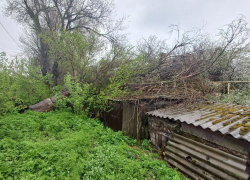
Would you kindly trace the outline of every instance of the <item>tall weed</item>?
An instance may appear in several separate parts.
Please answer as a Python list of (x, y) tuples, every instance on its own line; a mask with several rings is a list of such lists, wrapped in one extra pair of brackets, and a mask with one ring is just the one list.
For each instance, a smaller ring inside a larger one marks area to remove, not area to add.
[(46, 113), (38, 113), (29, 111), (24, 114), (2, 116), (0, 120), (0, 179), (184, 179), (176, 170), (170, 168), (155, 155), (141, 147), (135, 147), (136, 141), (126, 136), (123, 136), (121, 132), (113, 132), (110, 128), (105, 129), (101, 123), (97, 120), (88, 118), (86, 115), (78, 115), (65, 110)]

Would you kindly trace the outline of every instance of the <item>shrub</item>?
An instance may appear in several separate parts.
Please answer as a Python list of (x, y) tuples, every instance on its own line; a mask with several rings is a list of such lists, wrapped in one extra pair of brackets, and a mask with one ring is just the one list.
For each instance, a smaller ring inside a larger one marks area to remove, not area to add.
[[(78, 78), (74, 78), (69, 74), (68, 73), (65, 77), (65, 85), (64, 85), (68, 90), (70, 94), (69, 98), (60, 97), (58, 101), (56, 103), (56, 107), (66, 107), (67, 103), (72, 109), (74, 113), (80, 114), (84, 113), (90, 116), (94, 114), (98, 111), (103, 111), (107, 109), (108, 107), (108, 98), (103, 91), (97, 90), (92, 84), (88, 84), (88, 83), (82, 85), (77, 79)], [(60, 96), (60, 94), (57, 95)]]
[(43, 76), (39, 73), (39, 69), (32, 66), (32, 61), (23, 59), (22, 60), (14, 59), (8, 63), (8, 59), (3, 59), (3, 56), (0, 65), (0, 114), (5, 114), (8, 112), (16, 112), (21, 109), (26, 107), (27, 105), (31, 105), (37, 103), (42, 100), (50, 96), (50, 89), (48, 88), (50, 84), (49, 75)]

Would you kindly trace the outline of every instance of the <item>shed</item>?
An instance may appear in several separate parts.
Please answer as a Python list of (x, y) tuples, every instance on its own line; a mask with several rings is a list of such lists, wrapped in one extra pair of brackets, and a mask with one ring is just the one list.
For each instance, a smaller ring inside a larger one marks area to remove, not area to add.
[(124, 135), (128, 135), (133, 138), (142, 139), (148, 138), (148, 119), (146, 115), (146, 112), (169, 106), (177, 103), (182, 99), (174, 97), (166, 96), (158, 96), (156, 97), (146, 97), (135, 99), (131, 99), (127, 98), (123, 99), (113, 99), (109, 101), (112, 107), (110, 111), (104, 113), (102, 119), (104, 125), (109, 127), (115, 131), (123, 131)]
[(200, 103), (191, 106), (181, 105), (175, 105), (171, 107), (156, 110), (148, 112), (149, 118), (149, 128), (150, 138), (153, 144), (160, 146), (163, 150), (165, 155), (164, 159), (184, 173), (193, 179), (249, 179), (250, 169), (249, 161), (250, 147), (250, 107), (245, 106), (213, 103)]

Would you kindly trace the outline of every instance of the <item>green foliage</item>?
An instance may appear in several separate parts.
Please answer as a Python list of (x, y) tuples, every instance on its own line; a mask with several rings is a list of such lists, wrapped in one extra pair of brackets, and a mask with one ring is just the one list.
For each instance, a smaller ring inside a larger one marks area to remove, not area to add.
[(16, 112), (20, 109), (25, 107), (25, 106), (34, 104), (50, 96), (50, 91), (48, 88), (49, 84), (50, 86), (49, 75), (43, 76), (38, 73), (39, 69), (32, 66), (31, 62), (24, 59), (21, 60), (15, 59), (9, 62), (7, 58), (4, 57), (3, 53), (1, 57), (0, 70), (0, 114), (4, 114), (8, 112)]
[(248, 88), (244, 88), (246, 89), (236, 89), (232, 91), (230, 91), (230, 94), (222, 94), (219, 100), (218, 101), (225, 103), (235, 104), (240, 105), (245, 105), (250, 106), (250, 93)]
[(153, 154), (139, 147), (135, 147), (136, 142), (120, 132), (114, 132), (108, 128), (106, 130), (101, 123), (94, 119), (90, 119), (83, 115), (78, 115), (65, 111), (59, 111), (47, 113), (38, 113), (30, 111), (24, 114), (14, 115), (8, 115), (0, 118), (0, 179), (183, 179), (181, 175), (175, 170), (167, 167), (167, 165)]
[[(136, 58), (129, 61), (125, 61), (122, 63), (120, 65), (117, 69), (115, 73), (109, 80), (109, 82), (110, 82), (108, 86), (107, 91), (108, 96), (112, 98), (117, 97), (121, 97), (129, 94), (130, 93), (126, 87), (127, 83), (131, 81), (133, 78), (134, 77), (142, 71), (141, 66), (142, 68), (141, 62), (142, 60), (140, 56), (136, 57)], [(123, 88), (120, 87), (122, 86)]]
[(65, 107), (67, 104), (72, 107), (73, 112), (80, 114), (84, 113), (89, 115), (90, 116), (94, 114), (98, 111), (105, 111), (108, 107), (108, 97), (102, 91), (98, 91), (92, 84), (80, 84), (80, 83), (77, 78), (73, 78), (69, 73), (65, 77), (65, 86), (68, 90), (70, 94), (69, 98), (62, 97), (56, 102), (56, 106), (59, 107)]
[[(75, 113), (79, 114), (84, 113), (90, 116), (97, 115), (99, 111), (106, 111), (110, 109), (108, 101), (111, 98), (115, 98), (124, 96), (130, 93), (126, 88), (126, 84), (130, 81), (133, 76), (140, 72), (140, 67), (139, 69), (141, 59), (142, 58), (138, 57), (133, 59), (129, 62), (121, 64), (117, 69), (114, 75), (109, 80), (106, 86), (102, 87), (95, 86), (91, 83), (82, 82), (77, 75), (73, 76), (69, 73), (65, 76), (64, 81), (64, 87), (69, 90), (70, 95), (68, 98), (62, 97), (60, 91), (57, 96), (56, 107), (64, 108), (69, 105)], [(123, 88), (120, 87), (124, 84)]]
[(151, 146), (150, 140), (146, 139), (145, 139), (141, 142), (141, 146), (145, 149), (152, 151), (153, 149), (152, 144)]
[[(45, 35), (40, 35), (43, 39), (50, 47), (49, 53), (51, 59), (58, 63), (59, 67), (59, 72), (60, 84), (67, 83), (67, 85), (72, 84), (62, 80), (62, 77), (70, 75), (78, 82), (73, 85), (82, 85), (72, 89), (72, 92), (82, 90), (82, 95), (88, 94), (88, 92), (85, 93), (84, 90), (89, 91), (87, 85), (91, 90), (91, 94), (93, 94), (93, 88), (95, 92), (94, 94), (99, 94), (100, 97), (95, 99), (103, 101), (107, 97), (111, 98), (123, 96), (129, 93), (125, 90), (121, 91), (120, 86), (131, 81), (131, 79), (143, 70), (144, 64), (141, 56), (136, 56), (132, 50), (134, 48), (119, 48), (114, 46), (110, 51), (106, 49), (105, 51), (106, 55), (103, 54), (98, 54), (103, 51), (104, 45), (97, 35), (90, 34), (89, 36), (83, 36), (79, 31), (69, 32), (63, 30), (58, 33), (54, 32), (50, 32)], [(82, 97), (75, 96), (73, 101), (76, 106), (74, 108), (76, 112), (87, 106), (78, 104), (84, 101)], [(88, 102), (87, 104), (92, 104), (96, 102)], [(78, 91), (75, 95), (80, 95)], [(99, 61), (96, 59), (102, 59)], [(104, 99), (104, 93), (106, 96)], [(100, 102), (96, 103), (100, 105)]]
[(49, 52), (49, 57), (59, 64), (59, 73), (60, 83), (62, 84), (64, 76), (69, 73), (72, 76), (76, 76), (82, 82), (89, 82), (93, 81), (93, 65), (96, 60), (96, 56), (98, 56), (98, 52), (102, 50), (102, 44), (99, 40), (97, 35), (92, 34), (83, 36), (80, 32), (76, 31), (72, 32), (68, 32), (63, 30), (58, 33), (54, 32), (47, 33), (47, 35), (41, 35), (43, 41), (47, 43), (50, 47)]
[(214, 92), (218, 92), (215, 94), (207, 94), (206, 97), (208, 100), (222, 103), (226, 103), (233, 104), (250, 106), (250, 98), (249, 83), (242, 82), (240, 83), (231, 83), (229, 94), (228, 93), (227, 91), (228, 85), (227, 83), (223, 83), (223, 84), (219, 90), (221, 91), (219, 91), (215, 89)]

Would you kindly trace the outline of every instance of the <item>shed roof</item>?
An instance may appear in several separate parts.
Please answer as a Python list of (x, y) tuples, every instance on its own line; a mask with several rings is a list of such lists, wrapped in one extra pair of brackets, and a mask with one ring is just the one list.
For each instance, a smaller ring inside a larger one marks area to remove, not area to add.
[(151, 111), (147, 113), (148, 115), (163, 118), (168, 118), (177, 121), (186, 122), (187, 124), (191, 124), (195, 126), (201, 126), (204, 130), (208, 128), (214, 132), (218, 131), (224, 135), (228, 134), (232, 135), (235, 139), (243, 139), (250, 142), (250, 107), (246, 106), (225, 104), (219, 103), (202, 103), (186, 107), (173, 106), (173, 107), (155, 110), (156, 111)]

